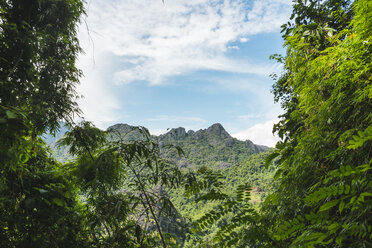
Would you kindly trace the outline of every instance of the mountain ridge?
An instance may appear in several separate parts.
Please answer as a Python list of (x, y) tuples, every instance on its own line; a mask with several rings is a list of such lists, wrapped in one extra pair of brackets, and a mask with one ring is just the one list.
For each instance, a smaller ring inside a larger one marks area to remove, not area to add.
[[(249, 139), (244, 140), (240, 140), (231, 136), (220, 123), (215, 123), (210, 126), (204, 129), (200, 129), (196, 131), (192, 130), (191, 129), (187, 131), (184, 127), (170, 128), (166, 133), (158, 135), (150, 135), (156, 137), (160, 137), (164, 138), (166, 137), (170, 137), (178, 139), (182, 139), (189, 136), (193, 136), (197, 138), (205, 133), (214, 134), (222, 137), (223, 138), (232, 138), (253, 145), (257, 146), (260, 151), (265, 151), (270, 148), (268, 146), (255, 144)], [(129, 132), (131, 131), (136, 132), (135, 129), (141, 126), (134, 126), (124, 123), (117, 123), (107, 128), (106, 130), (109, 131)]]
[[(164, 134), (156, 135), (151, 135), (151, 139), (163, 147), (167, 145), (173, 145), (182, 148), (185, 155), (180, 158), (175, 151), (166, 155), (167, 158), (173, 161), (181, 168), (197, 168), (201, 166), (208, 166), (217, 169), (228, 168), (243, 161), (249, 156), (256, 153), (267, 151), (268, 147), (255, 144), (249, 140), (241, 141), (231, 136), (220, 123), (216, 123), (206, 128), (195, 131), (191, 130), (186, 131), (184, 127), (173, 128)], [(138, 127), (123, 123), (118, 123), (105, 129), (112, 134), (107, 139), (114, 140), (120, 138), (127, 141), (131, 141), (144, 139), (143, 135)], [(59, 133), (53, 138), (48, 136), (44, 138), (54, 151), (55, 157), (62, 162), (72, 158), (67, 151), (67, 147), (63, 147), (59, 148), (55, 146), (57, 140), (62, 137), (64, 133)]]
[[(168, 145), (173, 145), (181, 147), (183, 149), (185, 156), (180, 158), (174, 153), (167, 156), (181, 167), (191, 168), (206, 165), (217, 169), (228, 168), (243, 161), (252, 154), (267, 151), (269, 147), (254, 144), (253, 142), (249, 140), (241, 141), (231, 136), (220, 123), (215, 123), (207, 128), (196, 130), (198, 131), (190, 130), (186, 131), (184, 127), (173, 128), (164, 134), (150, 136), (161, 146)], [(126, 140), (136, 140), (143, 137), (138, 129), (138, 126), (133, 126), (126, 124), (116, 124), (107, 128), (107, 131), (112, 132), (121, 133)]]

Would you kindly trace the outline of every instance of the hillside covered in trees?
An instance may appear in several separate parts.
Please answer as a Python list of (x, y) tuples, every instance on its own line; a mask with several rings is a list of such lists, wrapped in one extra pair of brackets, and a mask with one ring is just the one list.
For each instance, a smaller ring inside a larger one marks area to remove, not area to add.
[[(219, 123), (194, 133), (178, 127), (163, 135), (152, 137), (146, 128), (116, 125), (103, 132), (88, 121), (75, 122), (77, 116), (83, 117), (77, 102), (79, 95), (75, 90), (82, 73), (76, 66), (77, 55), (81, 52), (76, 30), (84, 12), (84, 2), (79, 0), (40, 1), (0, 0), (0, 247), (335, 247), (372, 247), (372, 171), (372, 3), (368, 0), (324, 0), (294, 1), (292, 14), (288, 23), (281, 26), (286, 55), (275, 54), (271, 57), (284, 66), (281, 75), (274, 75), (273, 99), (281, 105), (283, 112), (273, 130), (282, 139), (272, 149), (233, 139)], [(54, 144), (53, 138), (46, 138), (45, 134), (58, 134), (62, 122), (68, 127), (55, 142), (64, 154), (62, 162), (53, 157), (53, 152), (43, 139)]]
[[(179, 156), (175, 153), (167, 154), (167, 158), (174, 161), (180, 168), (195, 168), (203, 166), (207, 166), (211, 168), (227, 168), (233, 165), (241, 162), (250, 155), (259, 152), (266, 151), (269, 147), (254, 144), (250, 140), (242, 141), (235, 138), (231, 137), (221, 124), (216, 123), (206, 129), (202, 129), (197, 131), (190, 130), (186, 132), (185, 128), (181, 127), (171, 129), (166, 133), (158, 136), (151, 135), (151, 140), (157, 143), (162, 147), (170, 145), (177, 146), (181, 148), (183, 152), (183, 156)], [(113, 140), (122, 139), (126, 141), (131, 141), (140, 140), (144, 138), (138, 127), (125, 124), (116, 124), (107, 129), (108, 134), (108, 139)], [(63, 162), (71, 158), (66, 147), (58, 147), (57, 143), (69, 129), (65, 128), (59, 131), (54, 137), (50, 135), (46, 135), (42, 138), (54, 149), (54, 157)]]

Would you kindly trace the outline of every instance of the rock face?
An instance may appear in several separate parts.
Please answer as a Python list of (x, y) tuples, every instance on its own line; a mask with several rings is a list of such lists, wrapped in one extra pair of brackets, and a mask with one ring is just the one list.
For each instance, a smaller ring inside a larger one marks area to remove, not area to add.
[(114, 140), (118, 138), (118, 135), (128, 141), (139, 140), (144, 138), (143, 134), (139, 131), (138, 126), (133, 126), (126, 124), (116, 124), (112, 126), (111, 126), (106, 130), (110, 132), (109, 138), (108, 139)]
[(208, 128), (206, 130), (207, 133), (216, 135), (221, 137), (222, 138), (227, 138), (231, 137), (226, 131), (220, 123), (215, 123), (217, 124), (214, 124)]
[(131, 126), (127, 124), (116, 124), (112, 126), (111, 126), (106, 130), (109, 131), (115, 131), (113, 130), (123, 133), (127, 133), (133, 130), (134, 126)]
[(186, 132), (185, 128), (181, 127), (177, 127), (179, 128), (172, 128), (170, 131), (163, 135), (161, 135), (159, 136), (163, 138), (162, 139), (170, 141), (173, 140), (178, 140), (186, 138), (189, 135)]

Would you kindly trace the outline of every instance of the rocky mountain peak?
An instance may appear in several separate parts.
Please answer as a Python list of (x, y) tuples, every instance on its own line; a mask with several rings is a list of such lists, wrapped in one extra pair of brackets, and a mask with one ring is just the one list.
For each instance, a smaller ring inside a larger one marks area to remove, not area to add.
[(181, 139), (185, 138), (187, 135), (185, 128), (181, 127), (177, 127), (179, 128), (173, 128), (165, 134), (160, 136), (178, 140)]
[(112, 132), (112, 138), (116, 138), (114, 137), (119, 134), (124, 136), (121, 137), (128, 141), (131, 140), (139, 140), (144, 139), (144, 135), (138, 129), (139, 126), (133, 126), (126, 124), (116, 124), (107, 128), (107, 131)]
[[(266, 151), (268, 147), (257, 145), (255, 145), (251, 140), (241, 141), (235, 138), (231, 137), (221, 124), (217, 123), (205, 129), (201, 129), (197, 131), (190, 130), (186, 132), (185, 128), (181, 127), (170, 129), (167, 133), (157, 136), (152, 134), (151, 138), (153, 141), (158, 142), (161, 147), (164, 145), (173, 144), (181, 147), (185, 153), (185, 158), (178, 158), (175, 154), (172, 158), (176, 159), (177, 163), (180, 167), (197, 166), (206, 163), (221, 168), (226, 168), (242, 160), (251, 154)], [(141, 140), (144, 138), (143, 134), (134, 126), (126, 124), (117, 124), (106, 129), (109, 131), (114, 131), (110, 137), (107, 137), (111, 140), (114, 140), (120, 137), (126, 141)], [(47, 139), (49, 144), (53, 144), (57, 140), (53, 139)]]
[(215, 123), (206, 130), (207, 133), (214, 134), (225, 138), (230, 137), (232, 137), (229, 134), (220, 123)]
[(131, 132), (129, 131), (133, 130), (134, 126), (131, 126), (127, 124), (119, 123), (121, 124), (116, 124), (107, 128), (107, 131), (117, 131), (126, 133), (127, 132)]

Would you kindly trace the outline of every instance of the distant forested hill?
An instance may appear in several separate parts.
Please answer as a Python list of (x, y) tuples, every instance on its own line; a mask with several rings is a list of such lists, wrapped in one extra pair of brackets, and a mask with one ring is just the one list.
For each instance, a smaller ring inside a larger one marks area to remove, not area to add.
[[(231, 137), (229, 133), (225, 130), (221, 124), (217, 123), (206, 129), (202, 129), (197, 131), (189, 130), (187, 133), (184, 127), (173, 128), (166, 133), (158, 136), (152, 135), (151, 138), (162, 146), (171, 145), (175, 145), (181, 147), (184, 152), (185, 156), (180, 157), (174, 152), (166, 156), (175, 162), (182, 168), (197, 168), (201, 166), (206, 166), (218, 169), (228, 168), (243, 161), (252, 154), (266, 151), (268, 147), (255, 144), (249, 140), (241, 141), (235, 138)], [(131, 126), (126, 124), (117, 124), (108, 128), (109, 134), (109, 139), (115, 139), (122, 138), (125, 140), (137, 140), (143, 137), (135, 126)], [(55, 158), (61, 161), (65, 161), (70, 158), (65, 147), (61, 148), (56, 148), (56, 141), (61, 138), (68, 129), (63, 127), (53, 138), (51, 135), (46, 135), (44, 139), (51, 147), (54, 152)]]
[[(176, 152), (167, 155), (167, 157), (174, 160), (181, 168), (196, 168), (202, 166), (207, 166), (213, 168), (228, 168), (245, 160), (249, 155), (267, 150), (268, 147), (253, 144), (250, 140), (242, 141), (232, 137), (228, 134), (221, 124), (217, 123), (206, 129), (202, 129), (197, 131), (189, 130), (187, 133), (184, 127), (173, 128), (166, 133), (159, 136), (152, 136), (154, 140), (162, 146), (169, 145), (175, 145), (181, 147), (185, 155), (184, 157), (177, 157)], [(108, 128), (109, 131), (113, 131), (125, 135), (126, 139), (137, 139), (141, 137), (137, 130), (133, 130), (134, 127), (124, 124), (117, 124)]]

